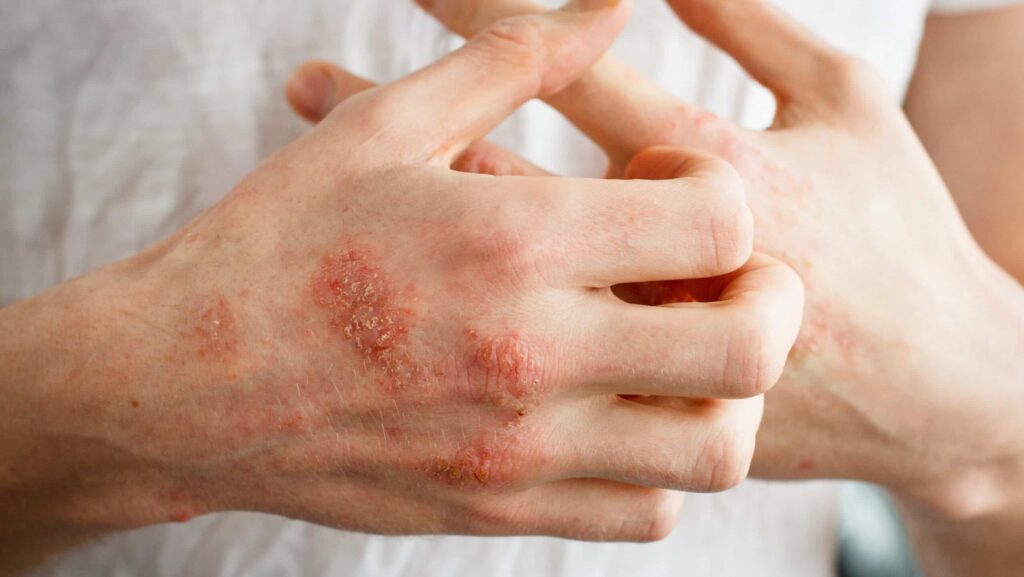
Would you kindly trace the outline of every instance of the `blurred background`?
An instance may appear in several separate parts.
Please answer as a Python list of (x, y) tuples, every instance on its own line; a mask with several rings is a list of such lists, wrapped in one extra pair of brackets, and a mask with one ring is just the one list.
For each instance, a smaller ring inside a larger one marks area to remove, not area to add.
[(923, 577), (913, 562), (906, 533), (901, 521), (886, 492), (872, 485), (857, 483), (846, 483), (840, 491), (840, 577)]

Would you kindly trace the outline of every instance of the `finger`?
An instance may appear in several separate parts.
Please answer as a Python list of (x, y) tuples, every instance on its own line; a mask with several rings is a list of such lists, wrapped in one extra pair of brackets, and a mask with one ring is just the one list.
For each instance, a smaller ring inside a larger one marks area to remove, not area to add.
[(463, 47), (430, 66), (374, 93), (373, 98), (362, 98), (346, 112), (362, 123), (364, 129), (355, 136), (365, 142), (383, 144), (375, 152), (382, 159), (405, 162), (427, 161), (447, 167), (472, 143), (485, 135), (528, 100), (557, 92), (569, 84), (600, 58), (624, 27), (628, 14), (628, 0), (591, 0), (578, 5), (609, 6), (591, 10), (560, 10), (502, 20), (475, 36)]
[(452, 164), (451, 168), (456, 171), (468, 173), (496, 176), (550, 176), (550, 173), (518, 155), (498, 145), (485, 140), (479, 140), (466, 149)]
[[(487, 241), (472, 249), (485, 251), (481, 256), (491, 262), (507, 263), (516, 273), (540, 271), (549, 284), (566, 287), (603, 288), (623, 283), (718, 276), (738, 269), (751, 256), (753, 241), (753, 218), (746, 204), (743, 182), (729, 164), (711, 157), (698, 157), (689, 171), (676, 180), (636, 181), (561, 178), (517, 180), (506, 183), (508, 192), (492, 208), (494, 214), (480, 214), (492, 224), (488, 234), (497, 244), (492, 248)], [(508, 243), (526, 236), (530, 242)]]
[[(438, 500), (427, 487), (388, 495), (388, 507), (401, 513), (384, 528), (391, 534), (434, 533), (491, 536), (527, 535), (550, 536), (591, 541), (629, 541), (646, 542), (664, 538), (675, 528), (680, 517), (684, 496), (680, 493), (595, 479), (568, 479), (548, 482), (513, 492), (464, 490), (463, 494), (449, 494), (450, 498)], [(353, 479), (340, 489), (336, 477), (320, 474), (302, 483), (299, 501), (291, 497), (295, 492), (294, 483), (275, 491), (273, 495), (290, 496), (266, 509), (273, 513), (351, 531), (382, 532), (379, 524), (381, 488)], [(230, 505), (237, 509), (251, 508), (254, 504), (242, 497), (231, 499)]]
[(813, 103), (824, 91), (832, 89), (831, 85), (845, 58), (835, 49), (766, 0), (667, 0), (670, 6), (690, 28), (733, 57), (753, 78), (773, 92), (782, 108), (794, 103)]
[(293, 111), (307, 121), (315, 124), (321, 121), (340, 104), (355, 95), (375, 87), (375, 83), (355, 75), (329, 62), (323, 61), (310, 61), (299, 66), (291, 75), (286, 86), (286, 98)]
[[(300, 66), (292, 75), (287, 83), (286, 96), (290, 105), (299, 116), (312, 123), (319, 123), (335, 108), (354, 95), (376, 87), (375, 83), (355, 75), (329, 62), (321, 61), (311, 61)], [(545, 176), (549, 173), (517, 155), (495, 144), (484, 141), (478, 141), (469, 147), (452, 165), (452, 169), (457, 171), (498, 176)]]
[(789, 267), (764, 255), (755, 255), (746, 266), (724, 278), (725, 286), (715, 302), (648, 306), (629, 304), (611, 297), (595, 298), (595, 306), (588, 309), (589, 316), (577, 322), (576, 331), (580, 344), (589, 353), (579, 359), (577, 385), (588, 394), (633, 394), (718, 399), (745, 398), (763, 394), (779, 380), (799, 330), (803, 305), (803, 290), (799, 279)]
[(470, 534), (499, 535), (518, 534), (541, 535), (588, 541), (616, 541), (647, 542), (659, 540), (668, 536), (678, 523), (684, 498), (682, 493), (592, 479), (571, 479), (547, 484), (488, 502), (484, 511), (477, 515), (478, 521), (465, 531)]
[(698, 157), (687, 151), (678, 147), (662, 146), (650, 146), (642, 150), (629, 161), (624, 170), (624, 179), (647, 179), (652, 180), (673, 179), (692, 172), (694, 163)]
[(695, 492), (718, 492), (734, 487), (747, 477), (763, 408), (763, 397), (739, 401), (724, 401), (672, 408), (639, 403), (615, 397), (610, 397), (592, 405), (589, 414), (579, 420), (581, 430), (574, 433), (577, 467), (584, 475), (630, 484)]
[[(563, 90), (545, 99), (607, 152), (611, 164), (609, 175), (617, 178), (630, 158), (648, 145), (669, 144), (723, 155), (729, 149), (738, 131), (734, 125), (717, 118), (711, 113), (683, 102), (653, 82), (639, 74), (610, 55), (606, 55), (574, 83)], [(473, 36), (500, 19), (517, 15), (543, 12), (543, 8), (534, 2), (519, 0), (494, 0), (483, 2), (479, 0), (418, 0), (434, 17), (451, 30), (465, 37)]]

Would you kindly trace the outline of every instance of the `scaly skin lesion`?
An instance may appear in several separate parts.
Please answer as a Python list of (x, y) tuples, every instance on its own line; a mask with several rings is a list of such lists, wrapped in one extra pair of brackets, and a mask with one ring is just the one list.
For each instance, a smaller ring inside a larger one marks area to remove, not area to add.
[(378, 372), (380, 385), (390, 393), (416, 388), (429, 377), (430, 370), (412, 355), (410, 343), (410, 331), (415, 325), (415, 315), (412, 310), (401, 305), (392, 284), (380, 268), (373, 263), (372, 251), (349, 242), (344, 248), (324, 256), (310, 284), (315, 304), (326, 313), (329, 328), (336, 336), (349, 344), (353, 352), (372, 370)]
[(416, 353), (417, 315), (395, 288), (396, 280), (384, 271), (373, 250), (348, 239), (340, 247), (322, 257), (309, 282), (312, 303), (320, 312), (325, 332), (331, 336), (326, 343), (329, 348), (339, 342), (359, 360), (369, 379), (375, 380), (393, 401), (393, 407), (380, 413), (380, 441), (385, 448), (397, 442), (407, 445), (416, 441), (403, 434), (400, 438), (387, 433), (394, 419), (400, 419), (401, 408), (409, 403), (431, 403), (441, 412), (445, 398), (457, 403), (464, 389), (467, 399), (490, 399), (494, 403), (495, 420), (466, 425), (466, 436), (471, 439), (463, 445), (447, 448), (420, 467), (431, 477), (447, 484), (489, 486), (500, 476), (495, 457), (512, 450), (522, 432), (524, 420), (543, 395), (543, 359), (537, 343), (520, 335), (487, 336), (484, 330), (466, 329), (460, 342), (464, 352), (454, 352), (449, 359), (424, 358)]

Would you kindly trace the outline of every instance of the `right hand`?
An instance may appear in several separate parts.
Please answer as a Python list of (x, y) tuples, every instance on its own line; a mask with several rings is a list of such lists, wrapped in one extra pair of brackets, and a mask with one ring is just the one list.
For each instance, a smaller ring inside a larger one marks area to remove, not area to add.
[[(67, 322), (82, 328), (81, 343), (99, 348), (58, 368), (68, 388), (37, 393), (40, 438), (86, 440), (91, 455), (117, 455), (118, 481), (143, 479), (146, 490), (120, 501), (131, 520), (106, 518), (103, 507), (87, 506), (78, 519), (121, 528), (235, 508), (264, 511), (352, 530), (379, 533), (543, 534), (585, 539), (648, 540), (667, 535), (679, 515), (678, 490), (715, 491), (737, 484), (748, 472), (765, 391), (778, 380), (801, 319), (802, 287), (792, 270), (752, 252), (752, 224), (741, 181), (727, 163), (696, 155), (676, 180), (654, 182), (483, 176), (452, 172), (448, 165), (527, 99), (559, 91), (601, 56), (626, 22), (626, 2), (613, 7), (589, 12), (557, 12), (502, 21), (444, 60), (395, 84), (361, 94), (334, 110), (315, 130), (266, 162), (217, 205), (161, 246), (44, 295), (34, 306), (49, 305), (77, 286), (90, 296)], [(718, 302), (649, 307), (626, 304), (609, 287), (632, 282), (712, 277), (691, 287)], [(701, 399), (668, 407), (627, 399), (646, 395)], [(88, 470), (114, 466), (97, 458)]]

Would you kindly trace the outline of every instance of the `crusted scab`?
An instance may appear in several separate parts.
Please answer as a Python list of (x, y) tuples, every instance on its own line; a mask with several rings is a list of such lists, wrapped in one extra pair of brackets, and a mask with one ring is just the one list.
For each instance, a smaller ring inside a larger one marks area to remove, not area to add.
[(524, 339), (517, 336), (505, 336), (480, 340), (471, 339), (475, 345), (469, 372), (473, 391), (482, 393), (501, 405), (511, 405), (525, 414), (525, 403), (533, 399), (540, 392), (543, 378), (541, 361), (536, 352)]
[(312, 282), (314, 299), (318, 306), (328, 312), (328, 323), (333, 332), (349, 342), (357, 355), (363, 358), (366, 365), (377, 372), (382, 386), (389, 390), (399, 390), (418, 383), (427, 371), (413, 359), (409, 351), (409, 331), (413, 318), (412, 312), (400, 306), (387, 279), (373, 264), (365, 251), (347, 250), (325, 256)]
[(468, 444), (464, 445), (449, 457), (438, 456), (426, 464), (427, 473), (438, 481), (455, 486), (465, 487), (502, 485), (513, 480), (508, 475), (515, 476), (516, 467), (511, 467), (523, 450), (524, 442), (534, 434), (519, 421), (494, 428), (484, 428), (477, 431)]
[(472, 482), (482, 486), (486, 485), (491, 478), (492, 460), (493, 455), (489, 449), (485, 447), (475, 446), (464, 449), (452, 459), (436, 458), (434, 462), (433, 474), (437, 479), (453, 485), (463, 485), (468, 482)]
[(197, 505), (192, 485), (189, 481), (185, 481), (177, 485), (161, 491), (160, 495), (163, 505), (169, 510), (167, 519), (169, 522), (182, 523), (186, 522), (200, 515), (202, 512)]

